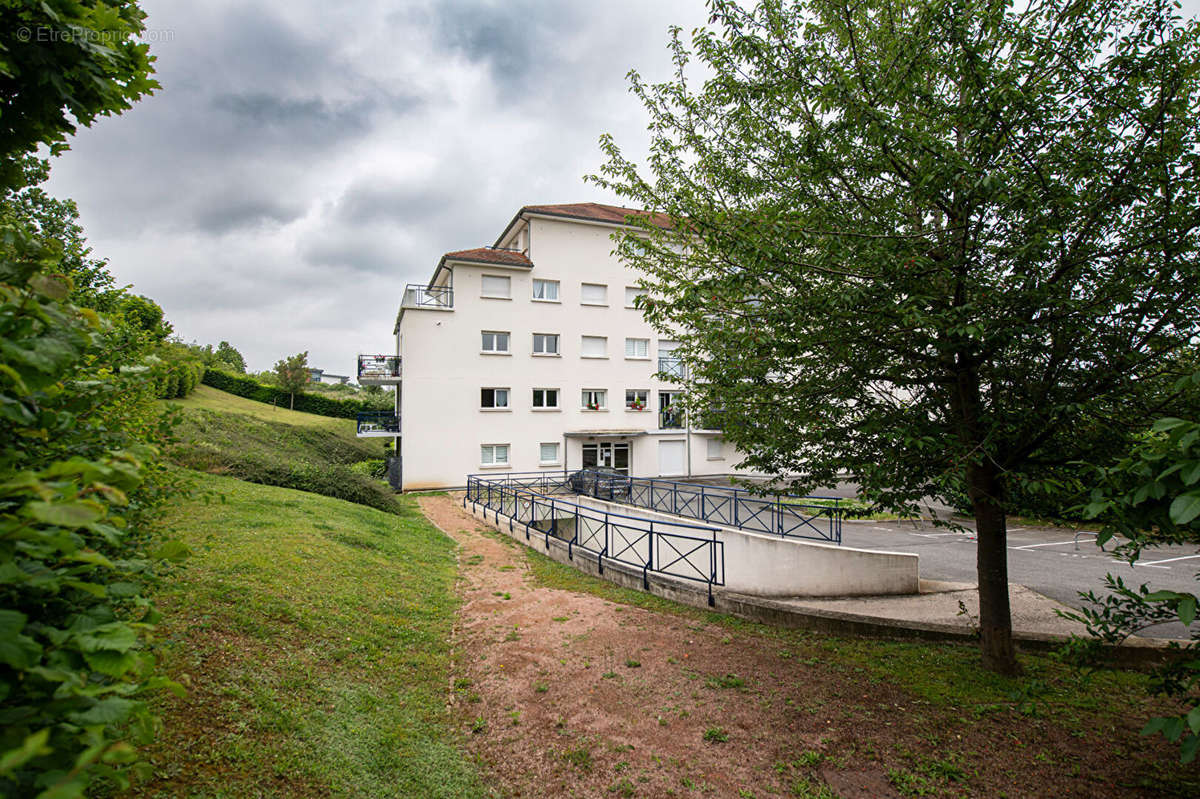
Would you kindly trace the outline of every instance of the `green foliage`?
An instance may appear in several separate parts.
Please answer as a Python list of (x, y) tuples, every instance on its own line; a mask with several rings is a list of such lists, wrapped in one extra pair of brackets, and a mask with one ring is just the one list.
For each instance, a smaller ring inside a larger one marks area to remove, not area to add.
[[(354, 419), (359, 412), (373, 410), (387, 410), (393, 407), (393, 396), (383, 391), (381, 398), (373, 399), (336, 398), (313, 393), (305, 393), (294, 396), (294, 410), (331, 417)], [(292, 407), (291, 398), (287, 391), (261, 382), (249, 376), (236, 375), (217, 369), (209, 369), (203, 374), (202, 383), (223, 391), (270, 405)]]
[(227, 341), (221, 341), (218, 345), (214, 353), (215, 359), (223, 364), (228, 370), (243, 374), (246, 372), (246, 365), (242, 354)]
[[(874, 504), (904, 514), (925, 498), (967, 494), (980, 532), (981, 647), (996, 668), (1013, 668), (1006, 600), (1006, 516), (1021, 485), (1053, 490), (1056, 478), (1079, 461), (1102, 464), (1128, 449), (1130, 433), (1184, 404), (1169, 389), (1191, 362), (1200, 328), (1200, 279), (1196, 208), (1200, 201), (1200, 132), (1193, 109), (1200, 94), (1200, 24), (1181, 21), (1172, 5), (1154, 0), (1038, 3), (1028, 8), (983, 0), (762, 2), (750, 10), (731, 0), (713, 1), (710, 28), (671, 37), (678, 78), (657, 85), (630, 77), (650, 116), (651, 148), (645, 171), (628, 160), (609, 136), (601, 140), (608, 160), (596, 182), (660, 216), (633, 215), (617, 246), (621, 256), (644, 273), (644, 316), (664, 334), (679, 333), (682, 357), (693, 375), (687, 406), (722, 409), (725, 437), (746, 455), (742, 465), (766, 473), (801, 475), (790, 487), (797, 493), (853, 472)], [(693, 85), (693, 58), (711, 78)]]
[[(1098, 540), (1102, 545), (1118, 534), (1126, 539), (1117, 549), (1133, 564), (1147, 548), (1166, 543), (1200, 543), (1200, 423), (1171, 417), (1158, 420), (1127, 456), (1111, 466), (1096, 470), (1098, 478), (1083, 515), (1105, 522)], [(1156, 690), (1180, 701), (1182, 709), (1178, 715), (1152, 718), (1143, 734), (1161, 733), (1171, 742), (1179, 742), (1181, 761), (1192, 762), (1200, 749), (1200, 661), (1200, 624), (1195, 624), (1200, 599), (1195, 592), (1150, 591), (1145, 583), (1135, 589), (1110, 574), (1106, 576), (1107, 595), (1080, 594), (1087, 605), (1077, 613), (1062, 614), (1085, 624), (1094, 642), (1118, 643), (1148, 627), (1176, 620), (1189, 629), (1190, 642), (1180, 647), (1192, 655), (1176, 659), (1153, 673)], [(1178, 382), (1179, 391), (1195, 392), (1200, 385), (1200, 372)], [(1094, 647), (1082, 641), (1075, 641), (1075, 654), (1087, 656)]]
[(154, 675), (154, 657), (144, 649), (144, 637), (157, 615), (142, 594), (156, 559), (179, 559), (185, 551), (176, 544), (156, 545), (145, 532), (144, 517), (162, 490), (145, 486), (154, 449), (140, 442), (161, 436), (163, 423), (150, 404), (151, 387), (143, 369), (117, 374), (106, 367), (105, 333), (112, 325), (89, 309), (79, 309), (65, 302), (71, 291), (69, 279), (48, 273), (57, 254), (24, 227), (5, 221), (0, 246), (0, 719), (0, 792), (16, 795), (78, 796), (98, 777), (123, 785), (135, 752), (128, 741), (145, 740), (154, 726), (143, 695), (167, 683)]
[(277, 361), (274, 368), (277, 382), (281, 389), (289, 394), (289, 407), (294, 410), (294, 400), (295, 394), (300, 393), (310, 383), (311, 373), (307, 363), (307, 351)]
[(136, 3), (122, 0), (103, 2), (58, 2), (50, 4), (33, 0), (10, 0), (0, 5), (0, 117), (4, 121), (0, 129), (0, 183), (11, 186), (20, 171), (18, 158), (46, 144), (54, 154), (64, 148), (66, 136), (75, 132), (77, 125), (91, 126), (97, 117), (127, 111), (133, 102), (159, 87), (152, 77), (152, 59), (147, 45), (136, 40), (144, 28), (144, 14)]
[(339, 435), (327, 429), (304, 427), (233, 413), (223, 413), (200, 409), (185, 409), (182, 414), (177, 443), (169, 449), (168, 455), (174, 462), (192, 469), (231, 476), (251, 482), (301, 490), (349, 501), (397, 514), (399, 508), (391, 490), (359, 464), (370, 463), (379, 455), (377, 445)]

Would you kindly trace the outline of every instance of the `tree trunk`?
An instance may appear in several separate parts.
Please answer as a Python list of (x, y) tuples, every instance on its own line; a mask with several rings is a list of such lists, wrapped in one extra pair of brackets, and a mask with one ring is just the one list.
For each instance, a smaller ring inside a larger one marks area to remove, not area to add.
[(986, 462), (969, 466), (967, 470), (967, 489), (972, 503), (977, 533), (977, 563), (982, 664), (989, 670), (1003, 674), (1019, 674), (1021, 668), (1015, 657), (1013, 646), (1007, 565), (1006, 526), (1006, 515), (1000, 504), (1002, 487), (993, 464)]
[(289, 408), (290, 410), (294, 410), (294, 393), (290, 393), (289, 396), (290, 401), (289, 404)]

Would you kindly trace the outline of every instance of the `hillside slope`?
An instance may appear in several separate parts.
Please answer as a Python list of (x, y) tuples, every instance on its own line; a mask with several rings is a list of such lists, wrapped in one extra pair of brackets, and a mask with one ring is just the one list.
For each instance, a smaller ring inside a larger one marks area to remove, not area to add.
[(379, 471), (384, 452), (381, 440), (355, 438), (355, 422), (278, 409), (204, 386), (186, 400), (168, 403), (179, 410), (183, 420), (177, 432), (178, 441), (168, 449), (168, 457), (179, 465), (202, 472), (226, 475), (251, 482), (297, 489), (358, 503), (393, 513), (401, 511), (387, 485), (372, 474)]

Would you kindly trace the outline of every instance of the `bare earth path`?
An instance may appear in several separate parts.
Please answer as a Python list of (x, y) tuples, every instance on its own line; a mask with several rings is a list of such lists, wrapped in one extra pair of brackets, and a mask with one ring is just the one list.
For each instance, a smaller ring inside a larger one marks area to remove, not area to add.
[[(536, 586), (521, 546), (479, 524), (449, 496), (420, 498), (425, 516), (459, 543), (463, 602), (456, 630), (458, 666), (452, 701), (474, 751), (504, 795), (525, 797), (706, 796), (896, 797), (895, 768), (917, 775), (930, 795), (958, 796), (1023, 795), (1131, 796), (1116, 784), (1121, 768), (1101, 746), (1089, 745), (1055, 725), (1028, 721), (1018, 735), (998, 718), (956, 718), (947, 726), (945, 712), (878, 677), (840, 664), (833, 669), (809, 652), (789, 652), (785, 640), (705, 622), (702, 615), (672, 615), (614, 603), (590, 594)], [(921, 776), (919, 763), (941, 763), (945, 774)], [(955, 740), (959, 721), (970, 729), (970, 750)], [(1031, 766), (1035, 755), (1053, 767)], [(1136, 731), (1122, 730), (1137, 743)]]

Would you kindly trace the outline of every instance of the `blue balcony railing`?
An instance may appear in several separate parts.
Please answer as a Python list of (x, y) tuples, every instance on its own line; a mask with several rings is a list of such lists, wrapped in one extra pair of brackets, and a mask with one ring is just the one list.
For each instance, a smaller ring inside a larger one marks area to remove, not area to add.
[(401, 375), (401, 357), (392, 355), (359, 355), (357, 363), (357, 376), (359, 384), (374, 385), (399, 382)]

